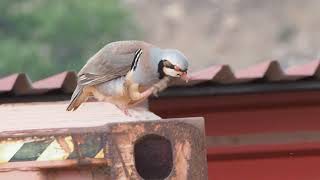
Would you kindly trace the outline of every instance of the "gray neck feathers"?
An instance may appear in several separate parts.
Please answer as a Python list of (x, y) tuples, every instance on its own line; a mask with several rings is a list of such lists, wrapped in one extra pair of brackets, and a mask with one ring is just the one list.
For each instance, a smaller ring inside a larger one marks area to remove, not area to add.
[[(134, 76), (133, 74), (134, 81), (142, 85), (149, 86), (159, 81), (158, 65), (161, 59), (162, 50), (159, 48), (152, 47), (149, 51), (149, 57), (145, 57), (148, 59), (144, 62), (150, 64), (147, 66), (139, 66), (139, 63), (142, 63), (141, 59), (138, 63), (137, 69), (134, 72)], [(144, 67), (148, 67), (147, 69)]]
[(163, 55), (162, 51), (163, 52), (160, 48), (156, 48), (154, 47), (150, 49), (150, 61), (153, 67), (157, 68), (159, 63), (162, 59), (162, 53)]

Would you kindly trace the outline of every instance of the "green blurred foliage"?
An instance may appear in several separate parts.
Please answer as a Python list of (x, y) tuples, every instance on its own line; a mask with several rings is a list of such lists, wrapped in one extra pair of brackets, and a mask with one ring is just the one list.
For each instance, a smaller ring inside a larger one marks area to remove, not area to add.
[(122, 6), (118, 0), (0, 0), (0, 75), (3, 75), (16, 72), (25, 72), (33, 79), (37, 79), (66, 70), (79, 70), (86, 60), (107, 43), (113, 41), (127, 39), (137, 39), (139, 35), (139, 31), (133, 20), (131, 19), (130, 12)]

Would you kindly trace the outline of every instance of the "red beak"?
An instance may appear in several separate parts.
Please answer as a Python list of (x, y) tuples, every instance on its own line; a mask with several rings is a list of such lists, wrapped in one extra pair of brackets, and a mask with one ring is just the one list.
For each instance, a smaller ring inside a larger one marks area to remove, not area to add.
[(188, 83), (188, 82), (190, 78), (187, 74), (187, 72), (183, 72), (183, 73), (180, 77), (180, 78)]

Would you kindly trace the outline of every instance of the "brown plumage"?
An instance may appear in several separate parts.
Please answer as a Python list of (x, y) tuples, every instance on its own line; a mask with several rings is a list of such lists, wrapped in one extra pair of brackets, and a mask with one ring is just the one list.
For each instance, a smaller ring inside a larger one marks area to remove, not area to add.
[(146, 52), (148, 47), (149, 49), (153, 45), (140, 41), (120, 41), (118, 42), (114, 42), (106, 45), (93, 56), (91, 57), (78, 74), (78, 84), (71, 98), (70, 104), (68, 105), (67, 110), (68, 111), (76, 110), (81, 104), (81, 103), (86, 101), (96, 90), (95, 85), (102, 83), (107, 82), (119, 77), (127, 75), (130, 70), (135, 53), (137, 49), (141, 49)]

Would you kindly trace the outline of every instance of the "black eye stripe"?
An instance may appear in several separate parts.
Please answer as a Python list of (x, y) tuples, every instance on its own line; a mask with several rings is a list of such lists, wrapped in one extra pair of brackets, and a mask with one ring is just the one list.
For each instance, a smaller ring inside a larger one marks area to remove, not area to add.
[(175, 68), (175, 66), (171, 64), (168, 66), (167, 65), (168, 68), (173, 69)]
[(174, 65), (169, 62), (168, 60), (164, 60), (163, 63), (164, 67), (171, 68), (169, 69), (174, 69)]

